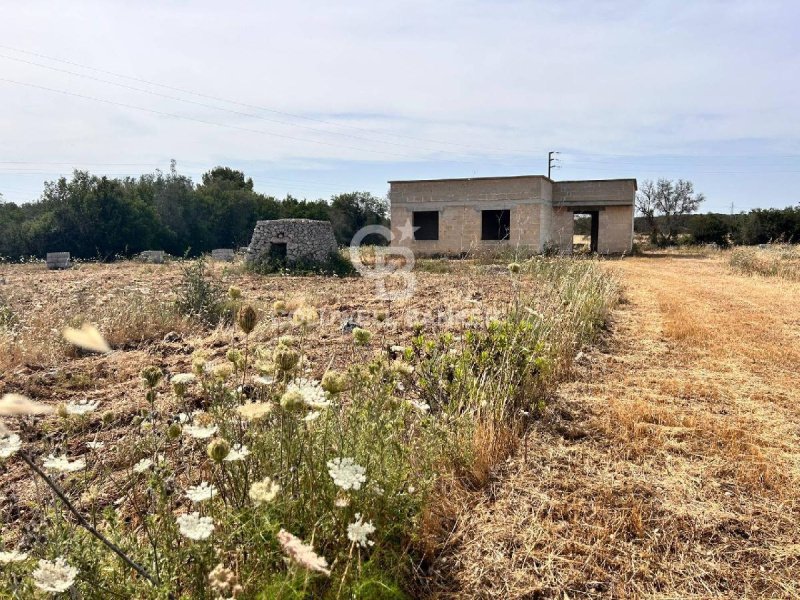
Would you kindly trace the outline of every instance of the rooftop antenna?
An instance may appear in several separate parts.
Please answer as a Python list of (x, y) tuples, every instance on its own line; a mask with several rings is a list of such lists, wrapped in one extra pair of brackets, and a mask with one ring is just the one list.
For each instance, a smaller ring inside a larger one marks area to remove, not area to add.
[(547, 175), (548, 179), (551, 179), (551, 169), (556, 168), (560, 168), (560, 165), (554, 164), (560, 160), (554, 156), (560, 154), (560, 152), (554, 151), (548, 151), (548, 170)]

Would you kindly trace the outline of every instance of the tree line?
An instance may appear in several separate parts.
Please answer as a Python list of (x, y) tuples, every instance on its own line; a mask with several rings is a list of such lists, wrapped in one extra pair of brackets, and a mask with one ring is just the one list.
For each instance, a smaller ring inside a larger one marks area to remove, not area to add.
[(47, 252), (67, 251), (77, 258), (108, 260), (131, 256), (148, 249), (164, 250), (173, 255), (196, 255), (218, 248), (233, 248), (248, 245), (257, 219), (305, 218), (331, 221), (338, 243), (347, 245), (356, 231), (365, 225), (388, 224), (388, 206), (386, 200), (364, 192), (343, 193), (330, 199), (300, 200), (291, 196), (279, 199), (253, 191), (253, 180), (240, 171), (225, 167), (217, 167), (205, 173), (198, 184), (177, 172), (173, 163), (169, 173), (156, 172), (138, 177), (114, 178), (93, 175), (85, 171), (75, 171), (71, 177), (45, 183), (43, 193), (37, 201), (19, 205), (0, 201), (0, 256), (14, 261), (27, 256), (43, 257)]
[(656, 182), (648, 180), (643, 182), (636, 196), (636, 208), (640, 216), (635, 218), (635, 232), (648, 235), (654, 245), (665, 246), (681, 243), (716, 244), (723, 247), (731, 245), (750, 245), (774, 242), (800, 242), (800, 206), (780, 209), (753, 209), (747, 213), (731, 214), (714, 213), (694, 214), (705, 199), (703, 195), (694, 191), (694, 187), (691, 181), (660, 179)]

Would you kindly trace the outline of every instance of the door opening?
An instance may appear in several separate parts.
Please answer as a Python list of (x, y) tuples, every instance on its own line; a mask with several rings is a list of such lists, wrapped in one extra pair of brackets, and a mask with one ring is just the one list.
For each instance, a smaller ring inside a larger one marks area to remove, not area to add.
[(287, 242), (274, 242), (270, 244), (269, 251), (269, 260), (282, 264), (286, 264), (287, 254)]
[(598, 253), (599, 223), (599, 211), (583, 211), (573, 213), (574, 218), (573, 227), (573, 253)]

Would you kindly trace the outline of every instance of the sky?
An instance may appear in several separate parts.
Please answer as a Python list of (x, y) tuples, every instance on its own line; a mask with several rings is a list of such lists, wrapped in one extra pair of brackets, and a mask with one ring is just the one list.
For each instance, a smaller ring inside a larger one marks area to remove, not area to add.
[(663, 2), (591, 0), (548, 2), (502, 0), (378, 2), (371, 0), (305, 2), (169, 0), (43, 2), (0, 0), (0, 191), (5, 201), (26, 202), (38, 199), (44, 184), (77, 168), (118, 177), (167, 170), (173, 158), (179, 171), (198, 181), (203, 172), (219, 164), (240, 169), (253, 178), (256, 190), (279, 197), (326, 198), (341, 192), (362, 190), (385, 196), (389, 180), (404, 179), (546, 174), (548, 150), (560, 152), (553, 179), (638, 178), (688, 178), (707, 198), (703, 211), (738, 212), (758, 207), (781, 207), (800, 204), (800, 3), (793, 0)]

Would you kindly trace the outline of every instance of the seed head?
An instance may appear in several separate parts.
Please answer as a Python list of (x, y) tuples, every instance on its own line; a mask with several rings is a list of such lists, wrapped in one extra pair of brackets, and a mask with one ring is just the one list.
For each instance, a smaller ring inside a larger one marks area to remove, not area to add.
[(216, 438), (209, 443), (207, 449), (207, 454), (214, 462), (221, 463), (230, 452), (230, 445), (228, 441), (222, 438)]
[(154, 366), (149, 366), (144, 368), (141, 372), (141, 376), (146, 386), (151, 389), (155, 388), (159, 383), (163, 376), (162, 371), (158, 367)]
[(295, 388), (284, 393), (280, 401), (281, 406), (284, 410), (291, 411), (299, 410), (305, 406), (304, 398), (301, 392)]
[(296, 367), (300, 358), (299, 354), (294, 350), (284, 347), (278, 347), (274, 354), (273, 359), (277, 367), (282, 371), (290, 371)]
[(248, 336), (255, 328), (258, 321), (258, 316), (256, 310), (250, 305), (246, 305), (239, 311), (238, 318), (238, 323), (243, 332)]
[(229, 298), (232, 300), (239, 300), (242, 296), (242, 292), (240, 288), (236, 286), (230, 286), (228, 292)]
[(323, 389), (331, 394), (337, 394), (346, 390), (349, 386), (347, 375), (343, 373), (335, 371), (327, 371), (323, 376), (321, 382), (321, 386)]

